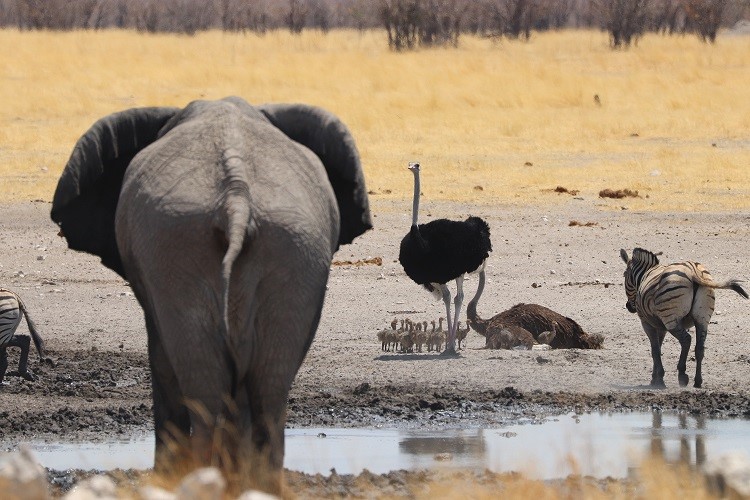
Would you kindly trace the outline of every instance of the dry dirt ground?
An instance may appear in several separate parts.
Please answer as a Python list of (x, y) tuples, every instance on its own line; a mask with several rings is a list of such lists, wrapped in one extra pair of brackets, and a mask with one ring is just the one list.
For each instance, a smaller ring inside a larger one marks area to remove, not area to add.
[[(477, 310), (487, 318), (519, 302), (538, 302), (576, 320), (589, 333), (605, 336), (602, 350), (500, 351), (483, 349), (484, 338), (472, 331), (459, 358), (445, 358), (429, 353), (402, 354), (382, 352), (375, 334), (395, 317), (430, 321), (444, 314), (443, 305), (406, 277), (397, 261), (399, 244), (410, 223), (410, 203), (372, 200), (376, 228), (336, 254), (335, 261), (355, 261), (381, 256), (383, 265), (333, 265), (318, 334), (292, 388), (288, 426), (497, 426), (528, 416), (542, 417), (567, 411), (622, 410), (658, 408), (710, 415), (750, 417), (750, 343), (747, 330), (750, 303), (729, 290), (718, 290), (716, 310), (708, 336), (702, 389), (691, 388), (695, 364), (692, 352), (688, 364), (691, 387), (678, 388), (676, 369), (679, 344), (669, 335), (664, 346), (667, 390), (649, 390), (651, 360), (647, 341), (636, 315), (627, 314), (619, 249), (640, 246), (664, 253), (662, 263), (688, 259), (701, 261), (718, 280), (749, 277), (750, 213), (640, 213), (625, 209), (626, 200), (579, 199), (562, 193), (545, 207), (481, 206), (423, 201), (422, 222), (441, 217), (464, 218), (470, 214), (484, 217), (491, 227), (494, 250), (487, 265), (488, 284)], [(68, 250), (49, 219), (49, 203), (0, 204), (0, 285), (20, 293), (46, 341), (55, 366), (42, 366), (32, 357), (30, 367), (39, 377), (34, 383), (9, 376), (0, 390), (0, 442), (16, 444), (30, 438), (101, 440), (149, 428), (151, 421), (150, 383), (142, 312), (126, 283), (90, 256)], [(471, 277), (465, 284), (466, 303), (473, 294), (477, 280)], [(9, 351), (12, 370), (16, 361), (14, 349)]]

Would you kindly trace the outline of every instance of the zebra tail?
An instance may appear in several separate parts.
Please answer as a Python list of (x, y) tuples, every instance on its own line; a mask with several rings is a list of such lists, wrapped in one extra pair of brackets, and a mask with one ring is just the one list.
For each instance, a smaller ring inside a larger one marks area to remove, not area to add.
[(703, 278), (696, 276), (694, 280), (699, 285), (708, 287), (713, 288), (726, 289), (730, 289), (734, 291), (746, 299), (750, 298), (747, 292), (741, 287), (742, 280), (734, 279), (729, 280), (722, 283), (716, 282), (712, 280), (707, 280)]
[(729, 288), (733, 290), (740, 295), (746, 299), (750, 298), (750, 297), (746, 291), (739, 285), (740, 281), (738, 280), (731, 280), (729, 283)]
[(24, 304), (21, 300), (20, 297), (16, 296), (19, 302), (19, 306), (25, 317), (30, 334), (36, 348), (40, 361), (44, 360), (45, 351), (44, 342), (41, 336), (38, 331), (34, 322), (30, 316)]

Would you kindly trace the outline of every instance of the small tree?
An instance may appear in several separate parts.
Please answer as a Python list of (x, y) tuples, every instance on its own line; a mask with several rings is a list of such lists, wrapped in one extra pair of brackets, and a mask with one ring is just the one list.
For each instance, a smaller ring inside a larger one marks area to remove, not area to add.
[(426, 0), (421, 10), (420, 18), (420, 25), (418, 33), (419, 41), (420, 45), (426, 46), (451, 44), (449, 45), (457, 46), (461, 28), (461, 22), (465, 6), (458, 0)]
[(415, 47), (422, 14), (420, 0), (381, 0), (380, 18), (387, 32), (389, 47), (393, 50), (398, 50), (411, 49)]
[(289, 0), (289, 9), (286, 18), (286, 23), (291, 33), (297, 34), (301, 33), (305, 27), (308, 8), (306, 4), (301, 0)]
[(602, 16), (605, 27), (610, 35), (610, 45), (614, 48), (628, 47), (644, 34), (647, 23), (650, 0), (596, 0), (596, 5)]
[(685, 10), (687, 15), (687, 19), (691, 30), (696, 32), (703, 42), (714, 43), (719, 28), (722, 22), (724, 12), (727, 6), (727, 0), (686, 0)]

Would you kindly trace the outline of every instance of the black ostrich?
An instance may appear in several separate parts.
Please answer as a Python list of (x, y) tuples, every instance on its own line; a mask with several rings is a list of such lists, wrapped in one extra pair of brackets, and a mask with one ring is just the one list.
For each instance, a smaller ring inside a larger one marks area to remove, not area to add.
[[(408, 167), (414, 175), (413, 221), (410, 231), (401, 241), (399, 259), (407, 275), (418, 284), (422, 285), (445, 303), (448, 326), (448, 336), (445, 353), (449, 355), (455, 354), (456, 327), (463, 298), (463, 280), (465, 274), (484, 270), (484, 263), (492, 250), (488, 223), (478, 217), (470, 217), (464, 221), (454, 221), (441, 218), (418, 226), (418, 216), (420, 192), (420, 164), (411, 162)], [(456, 280), (457, 290), (455, 301), (455, 317), (451, 317), (451, 293), (446, 284), (452, 280)]]

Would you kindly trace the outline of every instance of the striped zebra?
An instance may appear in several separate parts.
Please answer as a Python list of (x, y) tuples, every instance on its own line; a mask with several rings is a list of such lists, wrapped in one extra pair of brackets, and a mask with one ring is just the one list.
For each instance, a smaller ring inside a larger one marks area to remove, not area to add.
[(740, 280), (733, 279), (722, 283), (714, 281), (704, 266), (697, 262), (687, 261), (660, 266), (657, 254), (637, 247), (630, 258), (624, 249), (619, 252), (627, 266), (624, 274), (627, 299), (626, 308), (631, 313), (637, 312), (650, 343), (653, 362), (651, 386), (664, 388), (664, 370), (661, 359), (661, 346), (667, 330), (678, 339), (682, 348), (677, 367), (680, 386), (686, 386), (689, 378), (686, 372), (686, 363), (691, 341), (688, 329), (695, 325), (696, 331), (696, 342), (695, 351), (696, 367), (694, 387), (700, 388), (702, 384), (701, 366), (709, 322), (714, 310), (715, 299), (714, 288), (731, 289), (747, 299), (749, 294), (739, 285)]
[[(40, 361), (44, 361), (44, 343), (28, 313), (27, 309), (18, 295), (8, 289), (0, 288), (0, 384), (3, 380), (8, 366), (6, 347), (17, 347), (21, 349), (18, 371), (7, 374), (20, 376), (28, 380), (34, 380), (33, 374), (27, 368), (30, 343), (32, 338), (39, 355)], [(21, 315), (25, 315), (31, 339), (26, 335), (14, 335), (21, 320)]]

